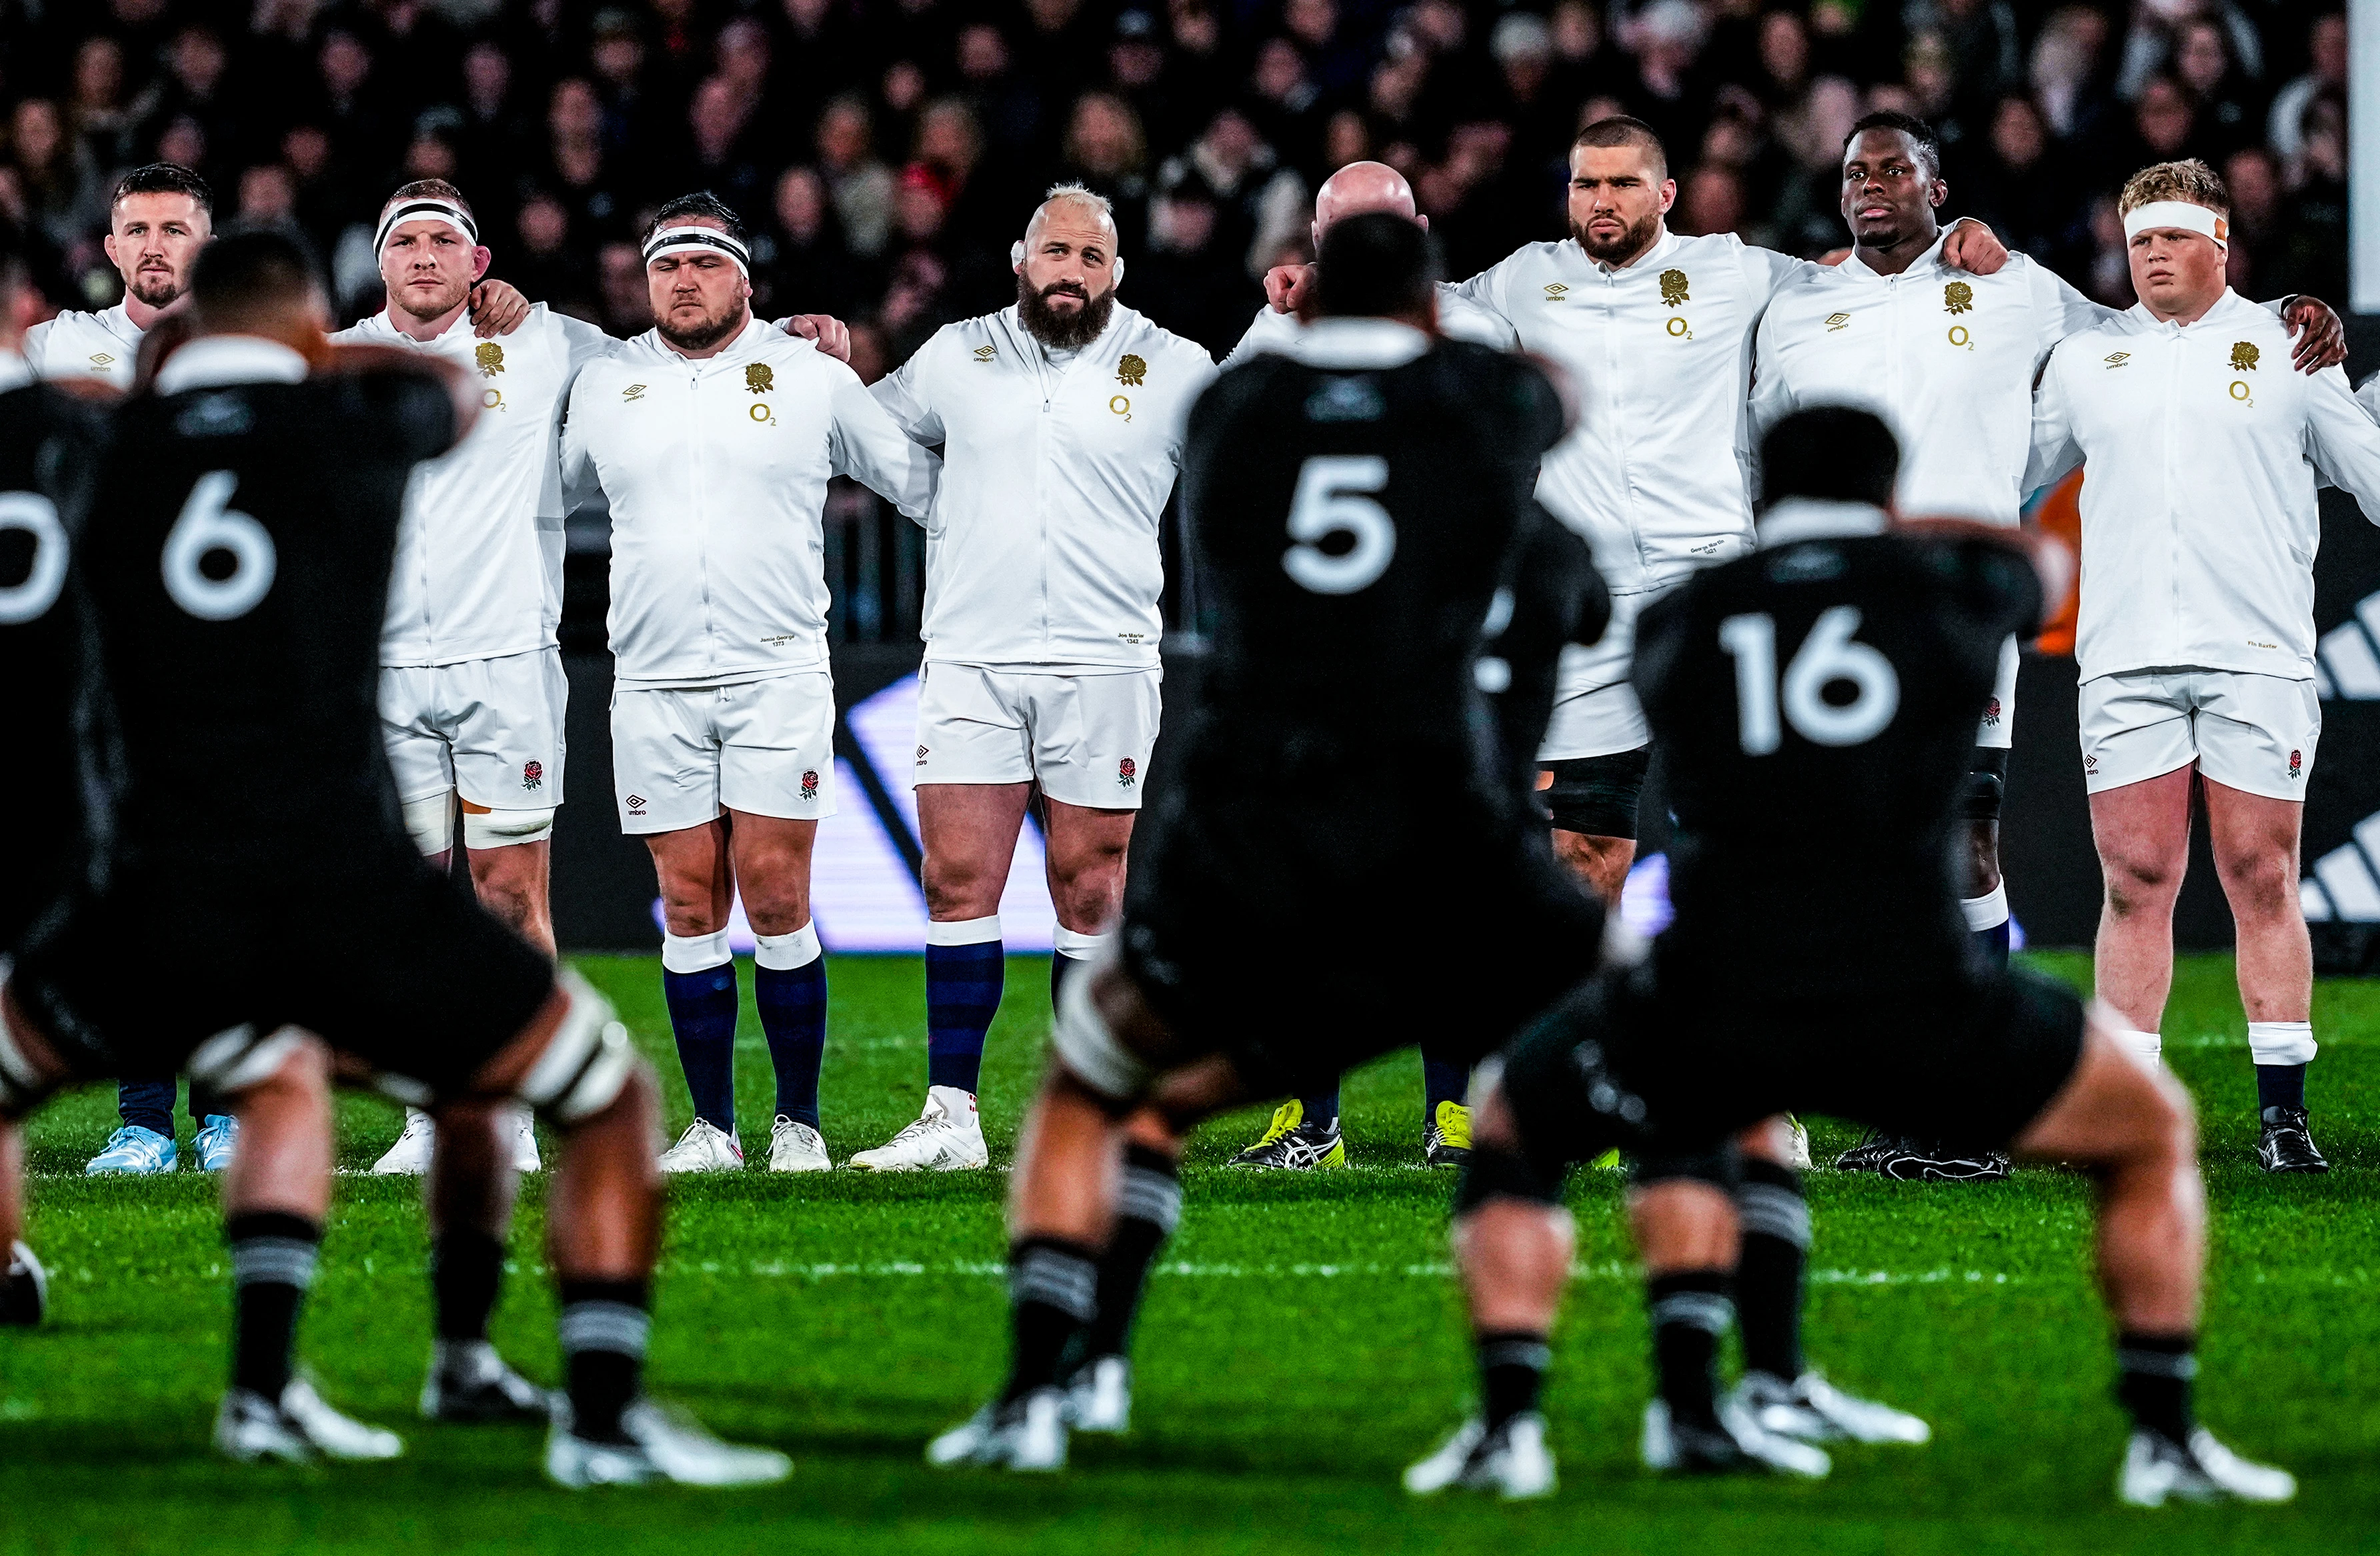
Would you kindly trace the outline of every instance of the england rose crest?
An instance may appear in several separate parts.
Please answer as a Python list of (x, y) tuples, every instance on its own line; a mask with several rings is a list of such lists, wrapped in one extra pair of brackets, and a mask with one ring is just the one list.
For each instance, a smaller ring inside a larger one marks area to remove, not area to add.
[(2289, 777), (2294, 780), (2301, 776), (2302, 760), (2301, 750), (2292, 749), (2289, 755), (2288, 772)]
[(526, 790), (535, 790), (541, 787), (542, 780), (542, 768), (540, 762), (531, 760), (524, 762), (522, 769), (522, 787)]
[(801, 774), (800, 788), (800, 796), (805, 802), (816, 800), (818, 795), (819, 774), (815, 770), (807, 770)]
[(1983, 721), (1985, 727), (1996, 727), (2000, 723), (2002, 715), (2002, 706), (2000, 701), (1996, 696), (1987, 700)]
[(1120, 787), (1130, 788), (1135, 787), (1136, 781), (1136, 764), (1131, 757), (1120, 760), (1118, 766), (1118, 777)]

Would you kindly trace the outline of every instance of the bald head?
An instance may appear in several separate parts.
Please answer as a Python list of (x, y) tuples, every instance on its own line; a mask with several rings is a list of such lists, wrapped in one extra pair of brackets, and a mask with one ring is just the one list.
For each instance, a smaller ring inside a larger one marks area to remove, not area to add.
[(1318, 250), (1323, 236), (1333, 224), (1348, 216), (1378, 213), (1389, 214), (1427, 229), (1427, 218), (1417, 214), (1415, 194), (1405, 176), (1391, 166), (1378, 162), (1358, 161), (1343, 166), (1327, 179), (1317, 193), (1312, 236)]
[(1110, 254), (1114, 250), (1117, 229), (1109, 201), (1079, 187), (1062, 187), (1053, 190), (1036, 210), (1027, 225), (1024, 242), (1029, 250), (1053, 226), (1086, 237), (1103, 235)]

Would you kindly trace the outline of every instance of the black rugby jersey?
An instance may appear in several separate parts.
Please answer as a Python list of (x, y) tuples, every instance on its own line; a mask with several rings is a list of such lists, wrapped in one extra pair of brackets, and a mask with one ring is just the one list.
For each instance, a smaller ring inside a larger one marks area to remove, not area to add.
[(1511, 790), (1475, 672), (1492, 601), (1509, 579), (1542, 453), (1561, 434), (1561, 415), (1552, 385), (1523, 359), (1458, 342), (1427, 342), (1405, 327), (1377, 320), (1322, 320), (1302, 334), (1295, 357), (1265, 355), (1223, 374), (1191, 412), (1182, 488), (1215, 630), (1179, 772), (1189, 786), (1210, 779), (1294, 792), (1304, 777), (1368, 763), (1406, 803)]
[(72, 561), (104, 431), (103, 412), (66, 391), (35, 382), (0, 393), (0, 728), (8, 732), (10, 803), (18, 817), (0, 874), (0, 954), (13, 947), (62, 885), (77, 854), (86, 819), (83, 783), (78, 757), (77, 724), (96, 711), (79, 705), (88, 617), (78, 606), (79, 582)]
[(1722, 973), (1747, 994), (1789, 997), (1934, 983), (1964, 968), (1972, 945), (1958, 905), (1954, 826), (1979, 714), (1991, 691), (2004, 638), (2034, 630), (2044, 604), (2035, 571), (2022, 554), (1991, 541), (1929, 540), (1883, 532), (1879, 511), (1845, 504), (1781, 504), (1762, 521), (1760, 551), (1699, 575), (1642, 615), (1632, 674), (1664, 761), (1676, 825), (1669, 877), (1675, 919), (1658, 945), (1664, 968)]
[(1488, 693), (1506, 760), (1522, 789), (1534, 791), (1540, 750), (1557, 697), (1560, 659), (1568, 645), (1593, 646), (1609, 626), (1611, 603), (1585, 540), (1535, 504), (1514, 558), (1509, 591), (1491, 611), (1491, 627), (1501, 614), (1502, 628), (1493, 634), (1481, 665), (1480, 685)]
[(124, 773), (116, 801), (117, 846), (129, 859), (243, 857), (261, 849), (328, 866), (397, 819), (377, 716), (378, 645), (403, 496), (413, 466), (452, 446), (456, 419), (445, 389), (420, 372), (373, 371), (281, 382), (243, 382), (135, 398), (115, 413), (114, 443), (128, 454), (107, 463), (89, 519), (86, 569), (109, 689), (122, 737)]

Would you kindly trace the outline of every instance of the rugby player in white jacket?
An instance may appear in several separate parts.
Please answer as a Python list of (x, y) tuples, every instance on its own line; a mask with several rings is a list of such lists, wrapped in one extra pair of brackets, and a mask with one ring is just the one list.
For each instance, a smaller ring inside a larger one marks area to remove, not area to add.
[(2238, 929), (2237, 973), (2259, 1086), (2261, 1164), (2269, 1172), (2325, 1172), (2302, 1099), (2305, 1067), (2317, 1049), (2310, 1026), (2311, 954), (2298, 890), (2302, 798), (2321, 733), (2314, 656), (2313, 561), (2320, 541), (2316, 478), (2354, 493), (2367, 517), (2380, 523), (2380, 428), (2355, 402), (2338, 367), (2308, 376), (2288, 371), (2290, 341), (2275, 315), (2239, 298), (2225, 286), (2228, 197), (2220, 178), (2201, 162), (2158, 164), (2132, 176), (2119, 201), (2138, 306), (2058, 346), (2036, 389), (2032, 480), (2046, 483), (2087, 459), (2082, 495), (2082, 578), (2077, 631), (2082, 756), (2107, 893), (2096, 947), (2096, 992), (2129, 1023), (2128, 1045), (2154, 1064), (2172, 972), (2171, 912), (2186, 865), (2192, 774), (2203, 782), (2212, 853)]
[[(554, 443), (562, 401), (577, 366), (613, 343), (597, 328), (536, 307), (501, 339), (479, 339), (467, 309), (491, 261), (468, 203), (451, 183), (426, 179), (403, 186), (382, 205), (376, 249), (388, 302), (382, 311), (333, 336), (334, 342), (414, 350), (448, 361), (478, 385), (483, 413), (457, 448), (415, 471), (397, 544), (382, 639), (381, 713), (385, 748), (409, 830), (425, 856), (443, 865), (452, 845), (458, 797), (468, 859), (480, 901), (551, 957), (554, 950), (549, 892), (552, 823), (563, 792), (566, 687), (557, 646), (563, 535)], [(373, 1167), (381, 1174), (429, 1172), (435, 1133), (428, 1114), (409, 1109), (404, 1133)], [(505, 1144), (519, 1170), (538, 1167), (536, 1138), (526, 1112), (507, 1120)]]
[(131, 170), (117, 180), (109, 206), (109, 228), (102, 247), (123, 278), (125, 293), (122, 302), (96, 312), (68, 310), (31, 328), (25, 336), (24, 354), (32, 370), (47, 379), (93, 378), (123, 392), (132, 384), (140, 343), (155, 320), (182, 302), (197, 255), (212, 236), (211, 189), (198, 176), (176, 164), (156, 163)]
[(1159, 327), (1115, 299), (1123, 269), (1108, 201), (1078, 186), (1060, 186), (1037, 208), (1012, 255), (1018, 301), (999, 312), (944, 326), (874, 394), (913, 439), (943, 447), (944, 478), (928, 525), (928, 555), (915, 778), (929, 921), (927, 958), (928, 1093), (919, 1119), (851, 1164), (870, 1170), (959, 1170), (988, 1165), (976, 1100), (982, 1051), (1003, 986), (1003, 950), (998, 908), (1032, 791), (1040, 790), (1057, 941), (1051, 988), (1097, 951), (1121, 904), (1127, 848), (1160, 719), (1163, 510), (1175, 480), (1188, 407), (1218, 372), (1205, 348)]
[(697, 1117), (662, 1161), (667, 1171), (728, 1171), (743, 1164), (732, 1089), (737, 982), (726, 939), (730, 903), (738, 891), (758, 942), (755, 997), (778, 1078), (771, 1169), (812, 1172), (831, 1165), (818, 1129), (817, 1076), (824, 1044), (826, 979), (809, 903), (809, 866), (818, 821), (833, 813), (833, 699), (826, 641), (823, 510), (831, 477), (850, 474), (917, 518), (930, 507), (941, 461), (909, 438), (842, 361), (751, 316), (748, 252), (736, 214), (708, 194), (667, 202), (643, 242), (656, 327), (583, 368), (570, 395), (561, 449), (563, 480), (575, 495), (600, 489), (613, 523), (609, 636), (617, 666), (612, 721), (615, 785), (623, 830), (645, 837), (655, 862), (664, 911), (664, 989)]
[[(1840, 404), (1876, 411), (1894, 432), (1902, 454), (1896, 505), (1905, 514), (1973, 519), (2012, 528), (2020, 522), (2031, 443), (2033, 385), (2050, 351), (2068, 334), (2116, 316), (2029, 258), (2014, 254), (1996, 274), (1980, 276), (1948, 267), (1936, 213), (1948, 197), (1936, 135), (1922, 120), (1886, 111), (1855, 123), (1843, 149), (1840, 207), (1856, 246), (1840, 265), (1809, 270), (1778, 290), (1756, 332), (1752, 412), (1756, 438), (1800, 407)], [(2013, 638), (2004, 647), (1999, 681), (1981, 717), (1967, 808), (1965, 914), (1985, 954), (2006, 963), (2010, 917), (1998, 851), (1999, 816), (2013, 723), (2019, 650)], [(1837, 1165), (1933, 1178), (2002, 1175), (2006, 1154), (1938, 1149), (1942, 1143), (1870, 1139)], [(2291, 308), (2299, 364), (2308, 372), (2339, 359), (2340, 324), (2323, 303), (2301, 298)]]

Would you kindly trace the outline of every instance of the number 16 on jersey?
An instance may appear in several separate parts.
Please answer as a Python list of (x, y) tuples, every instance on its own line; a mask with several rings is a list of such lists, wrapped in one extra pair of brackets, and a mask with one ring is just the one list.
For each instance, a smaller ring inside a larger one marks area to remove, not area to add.
[[(1775, 753), (1781, 742), (1780, 706), (1784, 721), (1807, 740), (1828, 748), (1861, 745), (1885, 730), (1899, 707), (1900, 679), (1890, 661), (1876, 648), (1852, 639), (1862, 619), (1857, 607), (1838, 604), (1824, 611), (1787, 668), (1779, 687), (1776, 619), (1767, 613), (1739, 614), (1721, 621), (1718, 635), (1722, 650), (1734, 660), (1741, 748), (1749, 756)], [(1828, 702), (1823, 694), (1829, 684), (1848, 681), (1856, 690), (1849, 702)]]

